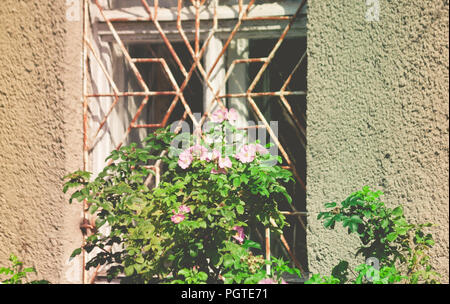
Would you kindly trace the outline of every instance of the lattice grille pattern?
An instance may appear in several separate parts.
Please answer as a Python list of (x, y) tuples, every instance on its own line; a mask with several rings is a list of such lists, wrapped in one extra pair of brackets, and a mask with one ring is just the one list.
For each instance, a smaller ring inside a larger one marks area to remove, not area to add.
[[(305, 184), (297, 170), (295, 165), (258, 106), (255, 98), (265, 96), (279, 97), (281, 104), (294, 122), (299, 131), (305, 136), (305, 128), (296, 116), (287, 98), (288, 96), (305, 95), (306, 91), (289, 91), (289, 85), (305, 58), (306, 53), (302, 55), (278, 91), (266, 92), (256, 92), (256, 86), (274, 58), (300, 12), (306, 4), (306, 0), (300, 2), (296, 11), (292, 16), (249, 17), (249, 13), (255, 5), (255, 0), (251, 0), (245, 4), (242, 0), (238, 0), (238, 16), (235, 24), (228, 37), (224, 42), (222, 49), (210, 68), (206, 70), (202, 61), (209, 43), (219, 29), (218, 24), (217, 1), (195, 0), (177, 0), (177, 13), (176, 28), (192, 59), (192, 65), (186, 68), (176, 51), (172, 41), (168, 38), (162, 27), (158, 18), (159, 5), (158, 0), (154, 0), (152, 6), (145, 0), (139, 1), (149, 16), (141, 20), (153, 24), (156, 28), (171, 57), (184, 78), (181, 83), (177, 82), (168, 63), (165, 58), (132, 58), (127, 47), (115, 29), (114, 23), (128, 20), (108, 18), (105, 13), (105, 8), (96, 0), (89, 4), (96, 6), (102, 19), (107, 26), (138, 84), (140, 91), (120, 91), (89, 38), (88, 31), (89, 27), (88, 0), (84, 1), (83, 61), (83, 76), (84, 166), (86, 170), (89, 160), (89, 153), (97, 143), (97, 138), (105, 126), (108, 119), (122, 97), (139, 96), (143, 98), (116, 148), (120, 149), (133, 129), (142, 128), (152, 128), (166, 127), (177, 104), (181, 103), (184, 109), (182, 120), (190, 119), (196, 129), (200, 130), (213, 109), (217, 107), (225, 107), (224, 101), (230, 98), (240, 98), (245, 100), (262, 124), (257, 127), (266, 129), (279, 150), (287, 166), (293, 173), (300, 186), (305, 190)], [(236, 59), (228, 66), (222, 83), (218, 86), (211, 82), (211, 76), (244, 22), (251, 20), (278, 20), (286, 22), (287, 24), (267, 57)], [(186, 100), (184, 92), (195, 72), (199, 74), (202, 81), (212, 97), (208, 107), (200, 118), (196, 117), (191, 109), (189, 100)], [(259, 63), (258, 70), (245, 91), (237, 93), (223, 93), (225, 87), (238, 64)], [(172, 89), (165, 91), (152, 91), (144, 80), (143, 76), (136, 65), (142, 63), (160, 64)], [(172, 96), (171, 101), (167, 111), (159, 123), (138, 123), (138, 119), (153, 96)], [(111, 88), (111, 92), (91, 93), (88, 88), (89, 76), (89, 59), (94, 58)], [(104, 114), (95, 130), (89, 130), (89, 104), (102, 97), (109, 97), (113, 100), (109, 108)], [(184, 6), (191, 6), (195, 14), (195, 32), (194, 39), (189, 39), (182, 25), (181, 12)], [(212, 17), (212, 26), (205, 40), (200, 38), (200, 11), (210, 10)], [(297, 218), (302, 227), (306, 229), (305, 225), (302, 219), (303, 213), (298, 211), (291, 205), (292, 210), (282, 212)], [(297, 267), (302, 268), (292, 252), (285, 238), (281, 235), (281, 241)], [(266, 255), (270, 257), (270, 241), (266, 232)], [(85, 273), (84, 282), (93, 282), (95, 274), (89, 280)]]

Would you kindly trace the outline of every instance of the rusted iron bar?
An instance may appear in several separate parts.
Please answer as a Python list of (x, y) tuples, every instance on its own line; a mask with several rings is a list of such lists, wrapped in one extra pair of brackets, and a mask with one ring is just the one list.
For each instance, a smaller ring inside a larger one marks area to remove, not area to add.
[[(100, 123), (93, 137), (96, 138), (105, 124), (110, 114), (119, 100), (119, 96), (118, 95), (119, 91), (115, 83), (112, 78), (109, 74), (106, 68), (101, 60), (95, 51), (92, 45), (89, 40), (85, 36), (84, 38), (84, 42), (89, 48), (104, 74), (107, 80), (113, 91), (114, 99), (113, 103), (112, 103), (104, 117)], [(93, 148), (91, 147), (88, 149), (90, 150)]]
[(160, 128), (164, 126), (160, 123), (161, 124), (141, 124), (133, 125), (132, 128)]
[(293, 120), (297, 127), (305, 138), (306, 138), (306, 131), (305, 129), (299, 121), (295, 114), (294, 114), (292, 109), (288, 101), (285, 97), (284, 95), (280, 95), (280, 99), (285, 108), (288, 112), (290, 116)]
[(138, 83), (145, 92), (149, 92), (149, 90), (142, 76), (136, 66), (133, 62), (131, 57), (122, 41), (119, 36), (117, 32), (112, 24), (106, 17), (104, 13), (103, 9), (99, 3), (98, 0), (95, 0), (95, 3), (102, 17), (107, 25), (113, 36), (116, 42), (119, 46), (125, 58), (129, 63), (130, 67), (134, 74), (137, 79)]
[(303, 8), (306, 3), (306, 0), (303, 0), (299, 7), (292, 17), (290, 21), (284, 30), (282, 34), (278, 40), (276, 44), (270, 53), (268, 57), (268, 59), (263, 65), (259, 71), (251, 84), (248, 89), (248, 92), (252, 92), (254, 89), (260, 78), (272, 60), (281, 45), (285, 38), (288, 32), (292, 26), (298, 15)]
[(279, 96), (302, 95), (306, 95), (306, 91), (279, 91), (277, 92), (254, 92), (238, 93), (234, 93), (226, 94), (218, 96), (218, 98), (241, 98), (250, 96), (251, 97), (275, 96)]
[(208, 80), (214, 70), (220, 59), (224, 54), (228, 47), (241, 25), (243, 20), (247, 15), (249, 11), (253, 5), (255, 1), (256, 0), (250, 0), (245, 11), (242, 10), (242, 6), (240, 4), (240, 10), (237, 23), (233, 29), (228, 39), (225, 43), (222, 50), (207, 75)]
[[(150, 8), (146, 0), (141, 0), (141, 2), (149, 15), (149, 19), (147, 20), (153, 21), (161, 37), (168, 48), (170, 52), (180, 69), (185, 77), (187, 73), (185, 68), (180, 59), (176, 53), (173, 47), (160, 25), (160, 24), (157, 19), (152, 16), (152, 13)], [(155, 5), (157, 4), (156, 2)]]
[(289, 16), (266, 16), (262, 17), (247, 17), (242, 20), (249, 21), (253, 21), (270, 20), (290, 20), (291, 17)]
[[(132, 71), (137, 79), (138, 83), (143, 90), (147, 93), (149, 92), (149, 89), (140, 73), (123, 43), (111, 22), (107, 19), (104, 13), (103, 9), (97, 0), (95, 0), (96, 5), (99, 10), (102, 17), (106, 23), (112, 34), (116, 42), (119, 46), (125, 58), (128, 62)], [(146, 105), (149, 99), (148, 95), (144, 97), (144, 98), (136, 113), (131, 122), (124, 135), (122, 140), (120, 142), (116, 147), (117, 150), (122, 146), (125, 140), (132, 129), (132, 125), (134, 125), (139, 117), (143, 109)]]
[[(83, 0), (83, 29), (82, 52), (82, 79), (83, 101), (83, 170), (86, 171), (89, 169), (87, 167), (89, 154), (88, 149), (88, 100), (86, 96), (87, 92), (87, 72), (88, 59), (86, 46), (84, 40), (87, 35), (88, 19), (88, 4), (87, 0)], [(82, 257), (82, 282), (84, 285), (87, 281), (87, 274), (85, 269), (86, 261), (86, 256), (87, 254), (84, 248), (86, 241), (84, 234), (82, 234), (82, 243), (81, 248), (83, 248), (81, 253)], [(86, 210), (87, 204), (86, 200), (84, 200), (82, 205), (83, 211), (83, 221), (87, 219), (87, 214)]]
[[(213, 20), (213, 25), (208, 36), (203, 45), (201, 50), (197, 53), (192, 47), (181, 25), (181, 8), (182, 0), (178, 0), (178, 6), (177, 29), (181, 35), (182, 39), (186, 46), (194, 61), (194, 63), (197, 67), (205, 82), (208, 88), (214, 93), (214, 90), (200, 61), (210, 41), (213, 37), (217, 29), (218, 23), (216, 5), (214, 5)], [(224, 107), (220, 99), (216, 98), (215, 100), (218, 102), (221, 107)], [(199, 128), (203, 123), (203, 119), (199, 122)], [(208, 110), (205, 112), (209, 112), (209, 108)]]
[(195, 55), (197, 56), (199, 52), (200, 34), (200, 15), (199, 17), (200, 12), (200, 8), (198, 4), (198, 2), (196, 6), (194, 2), (195, 1), (191, 1), (195, 8), (195, 40), (194, 38)]
[[(248, 95), (247, 99), (256, 114), (266, 127), (269, 134), (274, 141), (287, 163), (291, 168), (292, 172), (302, 188), (306, 192), (306, 187), (303, 181), (299, 175), (295, 167), (295, 164), (293, 164), (288, 155), (279, 141), (277, 137), (263, 115), (262, 114), (252, 98)], [(297, 217), (300, 223), (306, 232), (306, 225), (301, 217)], [(297, 211), (293, 205), (289, 204), (290, 208), (294, 211)]]
[[(304, 273), (304, 269), (297, 259), (296, 258), (287, 242), (283, 234), (281, 234), (280, 237), (280, 239), (283, 245), (287, 251), (292, 260), (297, 268), (300, 269), (301, 272)], [(272, 218), (270, 218), (270, 222), (276, 229), (278, 226)]]
[[(118, 92), (117, 96), (121, 97), (138, 96), (156, 96), (173, 95), (177, 95), (177, 91), (149, 91), (147, 92)], [(89, 98), (106, 97), (112, 97), (116, 96), (116, 94), (112, 93), (102, 93), (98, 94), (89, 94), (85, 96)]]
[(239, 130), (253, 129), (264, 128), (266, 127), (263, 125), (254, 125), (252, 126), (246, 126), (236, 128)]
[(281, 211), (282, 214), (292, 216), (302, 215), (303, 216), (307, 216), (308, 214), (307, 212), (303, 212), (297, 211), (298, 212), (286, 211)]
[[(224, 79), (217, 90), (216, 91), (213, 99), (210, 103), (210, 107), (205, 111), (200, 121), (200, 125), (202, 125), (208, 116), (209, 116), (211, 108), (213, 108), (213, 104), (214, 100), (219, 101), (223, 98), (229, 97), (227, 96), (219, 96), (220, 93), (224, 88), (236, 65), (236, 64), (245, 63), (263, 62), (268, 58), (250, 58), (248, 59), (239, 59), (233, 60), (233, 61), (225, 75)], [(205, 77), (206, 81), (209, 81), (206, 79)]]
[[(265, 248), (266, 260), (269, 262), (270, 262), (271, 258), (271, 253), (270, 234), (270, 228), (266, 228), (265, 231)], [(271, 268), (269, 263), (266, 266), (266, 274), (269, 275), (270, 275), (271, 271)]]
[(251, 96), (246, 96), (248, 101), (255, 113), (264, 125), (265, 125), (268, 132), (271, 137), (274, 141), (283, 156), (287, 163), (292, 169), (294, 175), (304, 190), (306, 190), (305, 184), (304, 183), (300, 177), (293, 163), (284, 148), (281, 144), (267, 121), (264, 116), (259, 109), (255, 102), (252, 98)]
[(307, 52), (305, 51), (290, 74), (287, 78), (282, 87), (280, 90), (280, 91), (284, 92), (291, 81), (293, 77), (293, 76), (300, 66), (303, 61), (306, 57)]

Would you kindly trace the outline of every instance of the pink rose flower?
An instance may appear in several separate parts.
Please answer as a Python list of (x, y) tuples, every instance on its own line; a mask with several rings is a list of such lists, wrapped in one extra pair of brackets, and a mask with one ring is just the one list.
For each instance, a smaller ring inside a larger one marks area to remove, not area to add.
[(234, 125), (237, 120), (239, 117), (238, 112), (233, 108), (229, 110), (227, 116), (227, 120), (229, 121), (231, 125)]
[(217, 149), (213, 149), (212, 152), (208, 152), (207, 159), (206, 159), (209, 163), (209, 161), (213, 161), (220, 158), (221, 157), (221, 153)]
[(171, 217), (171, 221), (176, 224), (180, 223), (181, 222), (185, 219), (185, 216), (182, 214), (175, 214)]
[(259, 144), (256, 144), (255, 147), (256, 152), (257, 152), (262, 155), (264, 155), (270, 152), (263, 146)]
[(181, 205), (178, 210), (180, 210), (178, 211), (182, 214), (185, 213), (189, 213), (191, 211), (190, 207), (189, 207), (185, 205)]
[(201, 160), (206, 160), (208, 156), (208, 150), (207, 148), (200, 145), (201, 144), (197, 144), (193, 146), (192, 146), (188, 149), (194, 158), (195, 157), (199, 158)]
[(255, 145), (244, 145), (241, 149), (239, 153), (235, 156), (236, 158), (237, 159), (243, 163), (248, 163), (253, 161), (256, 155), (256, 149)]
[(231, 168), (232, 166), (231, 159), (230, 161), (229, 157), (224, 157), (226, 158), (220, 157), (218, 162), (219, 168), (223, 169), (227, 168)]
[(240, 226), (236, 226), (232, 228), (234, 229), (233, 230), (237, 231), (237, 234), (232, 237), (237, 240), (241, 245), (245, 239), (244, 228)]
[(261, 280), (257, 283), (260, 284), (277, 284), (277, 282), (271, 278), (265, 278)]
[[(266, 278), (261, 280), (257, 283), (260, 284), (279, 284), (274, 279), (270, 278)], [(282, 279), (281, 284), (288, 284), (283, 280), (285, 279)]]
[(228, 110), (225, 108), (215, 111), (211, 116), (211, 121), (215, 123), (221, 123), (227, 118)]
[(178, 165), (183, 169), (185, 169), (189, 167), (192, 162), (193, 158), (193, 157), (190, 151), (188, 149), (179, 154)]

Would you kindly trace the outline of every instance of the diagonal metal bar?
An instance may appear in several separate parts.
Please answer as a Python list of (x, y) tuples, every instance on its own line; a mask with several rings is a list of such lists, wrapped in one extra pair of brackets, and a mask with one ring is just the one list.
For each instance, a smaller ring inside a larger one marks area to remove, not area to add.
[(306, 0), (303, 0), (299, 7), (292, 17), (290, 21), (284, 30), (282, 34), (278, 40), (276, 44), (270, 53), (267, 60), (263, 65), (256, 76), (251, 84), (248, 89), (247, 92), (252, 92), (264, 72), (265, 71), (275, 55), (279, 48), (283, 42), (288, 32), (292, 26), (296, 19), (298, 15), (303, 8), (306, 3)]
[(95, 51), (92, 45), (89, 40), (85, 37), (84, 38), (84, 42), (89, 48), (104, 74), (114, 93), (114, 100), (104, 117), (100, 123), (93, 137), (94, 139), (92, 144), (90, 144), (88, 149), (91, 150), (95, 144), (95, 140), (97, 137), (99, 133), (105, 124), (110, 114), (116, 105), (119, 100), (119, 91), (115, 83), (112, 78), (109, 74), (106, 68), (101, 60)]
[[(201, 60), (211, 39), (212, 39), (217, 29), (218, 23), (216, 6), (216, 2), (214, 2), (213, 19), (213, 25), (208, 36), (203, 45), (201, 51), (197, 52), (193, 49), (181, 25), (181, 8), (182, 0), (178, 0), (178, 6), (177, 29), (179, 32), (181, 37), (193, 59), (209, 90), (214, 94), (214, 89), (211, 84), (201, 62)], [(215, 101), (217, 101), (221, 107), (224, 107), (219, 98), (215, 98)], [(202, 126), (202, 120), (199, 125)]]
[(229, 45), (232, 40), (240, 27), (244, 19), (247, 15), (253, 5), (255, 1), (256, 0), (250, 0), (245, 11), (243, 10), (242, 9), (242, 5), (240, 2), (240, 8), (237, 25), (236, 24), (224, 45), (222, 50), (212, 66), (210, 70), (207, 75), (208, 80), (220, 60), (222, 56), (223, 56)]
[[(160, 25), (160, 24), (155, 16), (155, 18), (153, 18), (151, 10), (146, 0), (141, 0), (141, 2), (149, 15), (149, 20), (152, 20), (158, 31), (160, 35), (167, 47), (168, 47), (169, 51), (178, 65), (184, 76), (188, 75), (187, 74), (186, 70), (180, 59), (176, 53), (173, 47)], [(155, 2), (155, 11), (157, 11), (156, 7), (157, 7), (158, 2)]]

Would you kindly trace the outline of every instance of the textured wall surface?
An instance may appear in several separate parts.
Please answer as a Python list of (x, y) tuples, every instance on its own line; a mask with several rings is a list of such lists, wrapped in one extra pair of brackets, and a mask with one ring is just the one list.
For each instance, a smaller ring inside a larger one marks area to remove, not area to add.
[(61, 177), (69, 171), (80, 168), (81, 140), (80, 92), (80, 30), (77, 22), (69, 24), (66, 18), (65, 1), (42, 0), (38, 1), (3, 0), (0, 9), (0, 225), (0, 265), (5, 267), (10, 253), (16, 254), (28, 266), (35, 266), (40, 277), (55, 283), (79, 280), (80, 267), (75, 267), (76, 261), (68, 264), (69, 255), (80, 243), (81, 237), (77, 228), (81, 210), (79, 206), (69, 206), (67, 198), (62, 193), (62, 184)]
[(308, 110), (307, 205), (311, 215), (308, 219), (311, 230), (308, 235), (309, 265), (311, 271), (326, 273), (341, 259), (352, 260), (358, 240), (347, 235), (346, 231), (326, 231), (316, 219), (317, 212), (323, 210), (323, 202), (342, 201), (351, 193), (367, 185), (384, 192), (383, 200), (389, 207), (404, 203), (406, 216), (413, 222), (431, 222), (440, 225), (432, 230), (437, 242), (432, 252), (433, 263), (443, 276), (444, 281), (448, 282), (449, 252), (449, 186), (448, 182), (449, 166), (448, 162), (449, 152), (448, 71), (449, 65), (448, 50), (448, 1), (435, 0), (419, 1), (404, 0), (396, 1), (380, 0), (379, 21), (367, 22), (365, 18), (367, 8), (365, 1), (331, 0), (310, 0), (309, 4), (308, 21)]

